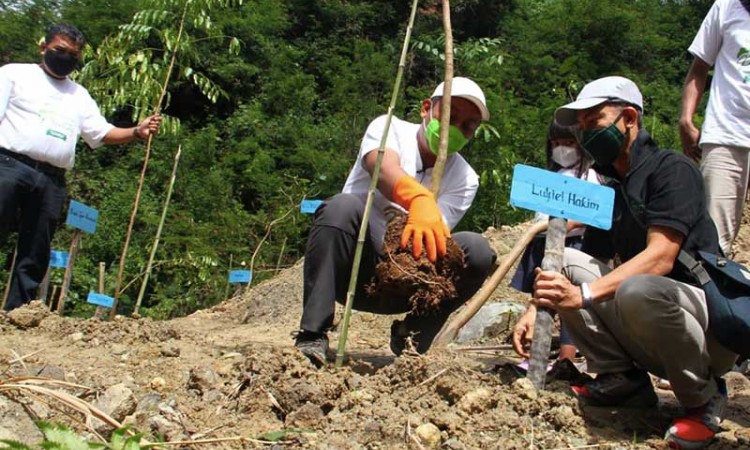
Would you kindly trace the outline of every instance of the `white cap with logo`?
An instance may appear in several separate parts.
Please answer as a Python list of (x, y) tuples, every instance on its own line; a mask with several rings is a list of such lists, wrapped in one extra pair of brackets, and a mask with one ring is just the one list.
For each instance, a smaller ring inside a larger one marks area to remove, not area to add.
[[(480, 112), (483, 121), (489, 120), (490, 115), (486, 103), (485, 96), (480, 86), (470, 79), (463, 77), (455, 77), (452, 79), (451, 92), (451, 97), (458, 97), (466, 99), (476, 105)], [(441, 82), (437, 87), (430, 98), (443, 97), (444, 82)]]
[(606, 102), (624, 102), (637, 107), (642, 113), (643, 109), (643, 102), (642, 95), (635, 83), (629, 79), (619, 76), (610, 76), (595, 80), (585, 85), (577, 97), (575, 101), (558, 108), (555, 112), (555, 120), (559, 125), (566, 126), (574, 126), (577, 122), (577, 115), (578, 111), (586, 110)]

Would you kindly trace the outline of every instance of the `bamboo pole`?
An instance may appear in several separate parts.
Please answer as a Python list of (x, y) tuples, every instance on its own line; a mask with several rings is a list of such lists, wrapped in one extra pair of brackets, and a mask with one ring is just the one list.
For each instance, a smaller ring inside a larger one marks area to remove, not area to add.
[(335, 367), (341, 367), (344, 359), (348, 330), (360, 264), (364, 246), (370, 214), (372, 209), (373, 198), (376, 190), (387, 137), (399, 92), (407, 55), (409, 43), (416, 13), (418, 0), (413, 0), (411, 11), (406, 31), (396, 77), (394, 84), (383, 133), (379, 147), (376, 161), (373, 171), (366, 201), (362, 222), (360, 227), (346, 300), (344, 314), (342, 320), (342, 326), (338, 344)]
[[(527, 373), (527, 377), (538, 390), (544, 389), (551, 345), (551, 333), (553, 321), (553, 316), (551, 311), (545, 308), (538, 308), (537, 312), (531, 349), (531, 357)], [(542, 263), (542, 270), (560, 272), (562, 269), (565, 238), (567, 231), (567, 219), (550, 217), (545, 246), (545, 253)]]
[[(136, 215), (139, 207), (140, 197), (143, 187), (145, 178), (145, 174), (148, 166), (153, 135), (150, 132), (147, 140), (143, 164), (138, 183), (132, 211), (129, 222), (124, 245), (120, 257), (114, 295), (114, 299), (110, 314), (110, 320), (115, 317), (121, 291), (122, 281), (127, 253)], [(179, 25), (178, 32), (169, 64), (162, 87), (159, 99), (155, 108), (155, 115), (160, 113), (167, 88), (174, 66), (179, 45), (183, 31), (185, 19), (190, 2), (186, 0)]]
[(57, 313), (62, 315), (66, 296), (68, 292), (72, 277), (72, 270), (82, 236), (82, 231), (77, 229), (74, 233), (69, 251), (69, 257), (64, 276), (57, 305)]
[(154, 241), (148, 261), (144, 277), (140, 289), (133, 314), (133, 316), (137, 316), (144, 296), (153, 265), (153, 263), (158, 246), (165, 221), (175, 182), (177, 169), (181, 152), (181, 145), (179, 145), (176, 153), (174, 159), (173, 167), (164, 205)]
[(540, 222), (531, 226), (519, 239), (503, 261), (497, 265), (495, 270), (480, 289), (471, 299), (467, 301), (466, 305), (451, 317), (436, 336), (429, 351), (437, 351), (444, 350), (447, 346), (456, 336), (460, 330), (481, 308), (486, 302), (518, 258), (522, 255), (525, 249), (531, 242), (536, 235), (546, 230), (547, 222)]
[(2, 303), (0, 310), (4, 310), (6, 305), (9, 294), (15, 268), (16, 261), (17, 255), (17, 244), (14, 250), (13, 256), (6, 286), (4, 292)]
[(450, 4), (449, 0), (442, 0), (443, 18), (443, 23), (445, 38), (445, 47), (444, 84), (443, 95), (441, 98), (441, 107), (439, 148), (436, 161), (433, 167), (430, 189), (436, 200), (439, 192), (447, 158), (447, 150), (450, 127), (451, 103), (451, 98), (453, 74), (453, 42), (450, 12)]

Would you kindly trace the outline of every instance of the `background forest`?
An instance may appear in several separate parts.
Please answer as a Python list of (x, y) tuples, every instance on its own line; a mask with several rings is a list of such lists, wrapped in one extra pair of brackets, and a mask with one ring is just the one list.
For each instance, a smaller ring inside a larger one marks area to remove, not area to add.
[[(156, 0), (0, 0), (0, 63), (40, 61), (39, 42), (49, 24), (62, 20), (78, 26), (89, 39), (83, 68), (77, 74), (113, 123), (126, 127), (153, 111), (170, 56), (177, 54), (174, 75), (169, 82), (164, 113), (171, 118), (151, 148), (151, 160), (125, 268), (125, 284), (119, 313), (131, 313), (157, 228), (177, 146), (182, 144), (182, 155), (166, 223), (141, 313), (156, 318), (179, 316), (215, 304), (228, 296), (227, 270), (252, 267), (255, 283), (302, 258), (311, 217), (298, 212), (301, 199), (325, 198), (340, 190), (358, 149), (360, 139), (369, 121), (386, 111), (410, 6), (408, 1), (376, 0)], [(472, 77), (484, 88), (492, 116), (463, 154), (482, 177), (479, 195), (458, 228), (478, 231), (527, 219), (528, 214), (508, 205), (512, 168), (517, 163), (543, 166), (545, 130), (555, 108), (573, 97), (588, 80), (617, 73), (637, 81), (645, 97), (645, 125), (663, 147), (678, 148), (677, 123), (682, 82), (692, 59), (686, 51), (712, 0), (467, 0), (451, 2), (457, 74)], [(75, 167), (68, 175), (69, 196), (99, 210), (97, 233), (84, 236), (73, 275), (67, 313), (90, 315), (93, 308), (84, 302), (88, 292), (97, 289), (98, 262), (106, 262), (106, 293), (111, 296), (144, 155), (145, 143), (92, 150), (80, 143)], [(420, 2), (396, 115), (417, 122), (419, 103), (443, 77), (441, 13), (434, 0)], [(73, 231), (62, 225), (52, 247), (67, 251)], [(14, 238), (1, 246), (10, 261)], [(182, 40), (175, 39), (182, 16), (185, 24)], [(61, 283), (62, 271), (52, 272), (52, 283)], [(0, 277), (6, 280), (9, 260)]]

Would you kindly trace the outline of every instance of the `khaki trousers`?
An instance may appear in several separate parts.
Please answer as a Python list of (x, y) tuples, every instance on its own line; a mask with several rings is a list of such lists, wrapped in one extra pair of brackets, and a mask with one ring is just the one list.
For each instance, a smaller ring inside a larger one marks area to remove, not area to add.
[[(669, 380), (676, 396), (684, 407), (695, 407), (705, 404), (718, 389), (714, 378), (722, 375), (732, 368), (737, 356), (723, 347), (707, 332), (708, 318), (704, 294), (701, 289), (661, 276), (649, 275), (638, 275), (629, 278), (620, 285), (612, 299), (598, 303), (586, 310), (565, 311), (560, 313), (577, 347), (586, 358), (589, 370), (599, 374), (625, 371), (637, 366), (655, 375)], [(563, 273), (575, 284), (594, 281), (612, 270), (602, 262), (576, 249), (564, 249)]]
[(720, 245), (726, 255), (731, 256), (732, 246), (740, 227), (743, 209), (748, 187), (748, 178), (750, 174), (750, 148), (725, 146), (706, 144), (703, 148), (702, 157), (700, 165), (706, 193), (707, 209), (717, 228)]

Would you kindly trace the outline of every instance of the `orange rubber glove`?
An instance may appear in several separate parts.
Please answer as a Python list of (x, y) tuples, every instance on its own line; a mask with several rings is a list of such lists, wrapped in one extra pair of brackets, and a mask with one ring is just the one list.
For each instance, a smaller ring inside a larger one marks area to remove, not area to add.
[(407, 221), (401, 240), (401, 248), (405, 248), (411, 239), (413, 246), (413, 255), (416, 260), (422, 255), (423, 241), (429, 261), (435, 262), (438, 256), (444, 256), (446, 252), (446, 240), (450, 235), (450, 229), (444, 222), (436, 201), (432, 193), (418, 182), (412, 176), (404, 176), (395, 183), (392, 195), (393, 200), (409, 212)]

